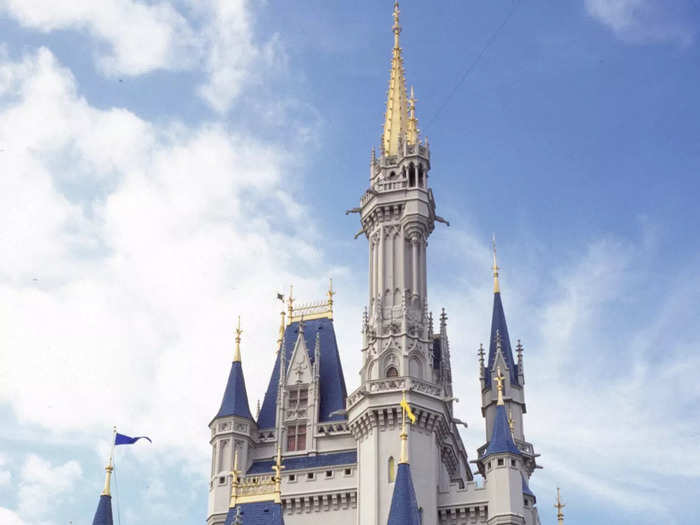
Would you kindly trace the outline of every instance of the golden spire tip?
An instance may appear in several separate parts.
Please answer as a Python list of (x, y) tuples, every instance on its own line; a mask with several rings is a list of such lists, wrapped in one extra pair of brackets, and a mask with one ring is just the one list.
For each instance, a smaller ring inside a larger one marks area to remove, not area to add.
[(240, 349), (241, 335), (243, 332), (240, 327), (240, 316), (238, 316), (237, 327), (235, 331), (236, 336), (235, 339), (235, 346), (234, 357), (233, 362), (241, 362), (241, 354)]
[(495, 234), (493, 234), (492, 240), (493, 262), (492, 271), (493, 269), (494, 285), (494, 293), (500, 293), (499, 274), (499, 268), (497, 264), (496, 247), (496, 243)]

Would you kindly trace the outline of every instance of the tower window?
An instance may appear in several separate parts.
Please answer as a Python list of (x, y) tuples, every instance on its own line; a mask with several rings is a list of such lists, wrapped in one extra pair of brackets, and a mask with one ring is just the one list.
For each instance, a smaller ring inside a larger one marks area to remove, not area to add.
[(395, 467), (395, 461), (393, 457), (389, 457), (388, 462), (388, 482), (392, 484), (395, 480), (395, 474), (396, 476)]
[(501, 458), (500, 458), (497, 460), (498, 466), (503, 466), (504, 464), (504, 460)]
[(415, 187), (416, 183), (416, 172), (415, 167), (413, 163), (412, 162), (409, 166), (409, 171), (408, 169), (409, 175), (409, 187)]
[(393, 367), (389, 367), (386, 372), (386, 377), (398, 377), (398, 372), (396, 368), (392, 366)]
[(308, 404), (308, 388), (300, 388), (298, 389), (294, 389), (289, 391), (289, 407), (292, 409), (297, 409), (306, 407)]
[(294, 425), (289, 427), (287, 433), (287, 451), (301, 451), (306, 449), (306, 424), (300, 425)]
[(422, 188), (423, 186), (424, 188), (424, 175), (423, 168), (421, 164), (419, 164), (418, 169), (418, 186)]

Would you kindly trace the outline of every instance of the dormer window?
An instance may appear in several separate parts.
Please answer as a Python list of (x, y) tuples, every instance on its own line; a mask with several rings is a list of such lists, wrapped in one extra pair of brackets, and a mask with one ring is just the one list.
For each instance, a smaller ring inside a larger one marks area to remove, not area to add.
[(293, 425), (287, 428), (287, 451), (302, 451), (306, 449), (306, 424), (300, 425)]
[(301, 388), (297, 389), (293, 389), (289, 391), (289, 408), (294, 409), (305, 408), (308, 404), (308, 388)]

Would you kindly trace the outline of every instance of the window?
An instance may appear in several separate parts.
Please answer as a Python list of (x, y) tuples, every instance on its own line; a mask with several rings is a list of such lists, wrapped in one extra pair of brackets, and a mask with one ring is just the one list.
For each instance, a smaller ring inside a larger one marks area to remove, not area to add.
[(227, 453), (228, 445), (229, 444), (228, 440), (222, 440), (219, 445), (218, 469), (218, 473), (224, 470), (224, 465), (225, 457)]
[(331, 470), (327, 470), (325, 474), (326, 478), (332, 478), (333, 476), (333, 471)]
[(308, 388), (300, 388), (300, 389), (289, 390), (289, 408), (296, 409), (306, 407), (308, 404)]
[(517, 465), (516, 460), (512, 459), (511, 460), (511, 465), (512, 467), (516, 467)]
[(307, 480), (313, 480), (314, 478), (315, 477), (313, 472), (309, 472), (308, 474), (307, 472)]
[(398, 377), (398, 372), (396, 368), (392, 366), (388, 368), (386, 373), (386, 377)]
[(350, 476), (352, 473), (352, 469), (348, 468), (347, 467), (344, 471), (345, 476)]
[(226, 480), (225, 476), (220, 476), (219, 479), (219, 484), (221, 485), (225, 484)]
[(504, 464), (504, 459), (501, 458), (497, 460), (498, 464), (498, 466), (503, 466)]
[(287, 433), (287, 451), (300, 451), (306, 449), (306, 427), (305, 423), (300, 425), (294, 425), (289, 427)]
[(395, 480), (395, 474), (396, 476), (395, 467), (395, 461), (393, 457), (389, 457), (388, 462), (388, 482), (392, 484)]
[(415, 187), (416, 183), (416, 174), (415, 167), (413, 163), (410, 163), (408, 172), (409, 174), (409, 187)]
[(296, 477), (295, 474), (291, 474), (288, 476), (288, 480), (291, 482), (292, 482), (296, 481)]

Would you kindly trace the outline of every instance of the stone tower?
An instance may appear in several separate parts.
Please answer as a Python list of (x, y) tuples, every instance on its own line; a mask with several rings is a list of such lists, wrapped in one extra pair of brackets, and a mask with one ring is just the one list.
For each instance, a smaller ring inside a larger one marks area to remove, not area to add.
[(404, 391), (417, 416), (417, 423), (410, 427), (412, 468), (421, 474), (414, 479), (417, 504), (426, 510), (422, 518), (424, 525), (436, 525), (437, 487), (446, 487), (451, 483), (463, 484), (472, 478), (466, 452), (452, 417), (453, 401), (445, 314), (441, 318), (440, 333), (434, 334), (428, 303), (426, 270), (427, 242), (436, 222), (435, 201), (429, 185), (430, 157), (428, 142), (420, 137), (413, 93), (407, 96), (401, 47), (398, 3), (395, 3), (391, 71), (380, 157), (372, 153), (370, 168), (369, 187), (361, 199), (361, 206), (355, 210), (361, 214), (362, 230), (369, 242), (369, 303), (363, 319), (361, 387), (348, 397), (348, 422), (357, 444), (359, 469), (358, 492), (358, 523), (365, 525), (383, 525), (387, 523), (399, 455), (400, 411), (399, 405)]

